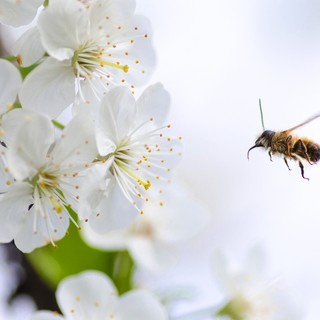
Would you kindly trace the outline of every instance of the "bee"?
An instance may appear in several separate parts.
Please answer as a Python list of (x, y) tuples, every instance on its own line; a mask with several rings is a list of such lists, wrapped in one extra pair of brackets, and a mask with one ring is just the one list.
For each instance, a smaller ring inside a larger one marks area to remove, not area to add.
[(288, 160), (293, 160), (298, 162), (301, 172), (301, 176), (305, 179), (310, 180), (304, 174), (304, 168), (303, 161), (305, 161), (312, 165), (316, 163), (320, 160), (320, 145), (308, 138), (304, 137), (300, 137), (292, 134), (293, 131), (301, 127), (320, 117), (320, 113), (295, 126), (286, 130), (277, 132), (270, 130), (265, 130), (261, 104), (261, 100), (259, 99), (260, 114), (263, 131), (261, 135), (257, 139), (254, 146), (253, 146), (248, 150), (247, 155), (248, 161), (250, 151), (255, 148), (261, 147), (267, 150), (269, 155), (270, 161), (272, 161), (272, 155), (278, 155), (283, 156), (284, 161), (288, 169), (291, 170), (288, 164)]

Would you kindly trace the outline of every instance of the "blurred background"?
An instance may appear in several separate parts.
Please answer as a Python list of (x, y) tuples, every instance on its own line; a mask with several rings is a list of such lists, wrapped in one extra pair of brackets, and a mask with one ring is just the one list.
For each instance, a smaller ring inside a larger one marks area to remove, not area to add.
[[(176, 271), (162, 277), (162, 281), (193, 282), (199, 289), (198, 305), (205, 305), (217, 300), (219, 295), (212, 274), (212, 252), (220, 249), (241, 260), (254, 245), (260, 245), (266, 253), (266, 266), (270, 275), (276, 277), (302, 309), (304, 319), (319, 319), (320, 310), (316, 306), (320, 297), (320, 210), (319, 205), (320, 167), (306, 165), (306, 175), (311, 181), (302, 179), (298, 165), (291, 162), (292, 171), (288, 171), (282, 159), (275, 157), (273, 162), (269, 161), (268, 154), (261, 149), (253, 149), (248, 162), (246, 153), (262, 130), (258, 102), (261, 97), (266, 128), (277, 131), (287, 129), (320, 112), (320, 2), (316, 0), (217, 0), (205, 1), (167, 0), (159, 1), (139, 0), (136, 9), (152, 21), (154, 32), (154, 43), (158, 57), (158, 66), (151, 82), (162, 81), (172, 96), (172, 122), (176, 130), (183, 135), (185, 148), (183, 161), (179, 169), (179, 175), (192, 189), (194, 193), (209, 210), (212, 215), (211, 224), (203, 238), (186, 245), (183, 258)], [(312, 137), (320, 139), (320, 119), (312, 124)], [(184, 307), (191, 310), (195, 306), (189, 301)]]
[[(320, 2), (316, 0), (183, 0), (137, 0), (137, 12), (148, 17), (152, 23), (154, 32), (153, 39), (158, 58), (158, 64), (150, 83), (161, 81), (172, 96), (171, 122), (177, 135), (182, 135), (184, 142), (184, 157), (176, 175), (191, 189), (193, 194), (211, 214), (210, 224), (200, 237), (190, 240), (181, 247), (178, 264), (167, 272), (151, 276), (142, 272), (137, 275), (141, 282), (156, 290), (177, 286), (191, 286), (194, 299), (179, 304), (175, 310), (177, 314), (193, 310), (220, 302), (221, 294), (213, 275), (214, 251), (219, 250), (236, 259), (242, 259), (252, 247), (259, 246), (265, 251), (267, 273), (281, 284), (282, 289), (288, 292), (303, 313), (303, 319), (312, 320), (319, 319), (320, 310), (317, 306), (320, 296), (320, 209), (319, 205), (320, 177), (320, 165), (305, 165), (305, 174), (309, 181), (302, 179), (297, 163), (289, 163), (293, 171), (288, 171), (282, 159), (274, 157), (274, 161), (270, 163), (268, 154), (261, 149), (252, 150), (249, 162), (246, 153), (262, 130), (259, 111), (258, 98), (262, 100), (266, 129), (285, 130), (320, 112)], [(314, 122), (308, 134), (320, 142), (320, 119)]]

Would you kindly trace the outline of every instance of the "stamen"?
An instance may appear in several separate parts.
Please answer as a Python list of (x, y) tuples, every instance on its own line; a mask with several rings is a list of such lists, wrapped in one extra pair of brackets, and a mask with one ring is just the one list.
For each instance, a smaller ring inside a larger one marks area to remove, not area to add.
[(119, 69), (125, 72), (126, 74), (129, 70), (129, 66), (127, 65), (121, 65), (119, 64), (106, 61), (104, 61), (100, 60), (100, 62), (101, 66), (105, 66), (105, 65), (116, 68), (117, 69)]
[(117, 163), (117, 165), (131, 177), (134, 179), (146, 189), (144, 190), (148, 190), (149, 189), (151, 185), (150, 181), (146, 181), (137, 176), (134, 172), (130, 171), (124, 164), (119, 161), (115, 160)]

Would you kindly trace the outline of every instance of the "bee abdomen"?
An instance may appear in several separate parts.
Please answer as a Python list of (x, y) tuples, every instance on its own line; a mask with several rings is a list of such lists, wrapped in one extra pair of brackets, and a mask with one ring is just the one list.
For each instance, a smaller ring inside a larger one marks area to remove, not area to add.
[(320, 158), (320, 145), (310, 140), (304, 139), (303, 140), (299, 140), (294, 144), (291, 152), (294, 154), (298, 155), (298, 156), (307, 160), (313, 163), (319, 162)]

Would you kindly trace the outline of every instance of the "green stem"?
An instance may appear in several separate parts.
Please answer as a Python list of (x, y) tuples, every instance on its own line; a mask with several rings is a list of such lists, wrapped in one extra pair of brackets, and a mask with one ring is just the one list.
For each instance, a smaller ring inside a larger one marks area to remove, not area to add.
[(64, 125), (58, 121), (56, 120), (52, 120), (52, 122), (56, 128), (57, 127), (59, 129), (63, 130), (65, 127), (65, 125)]
[(122, 294), (132, 289), (132, 275), (134, 268), (134, 263), (132, 259), (127, 251), (120, 251), (122, 252), (118, 252), (114, 261), (112, 278), (117, 288), (118, 288), (119, 294)]

